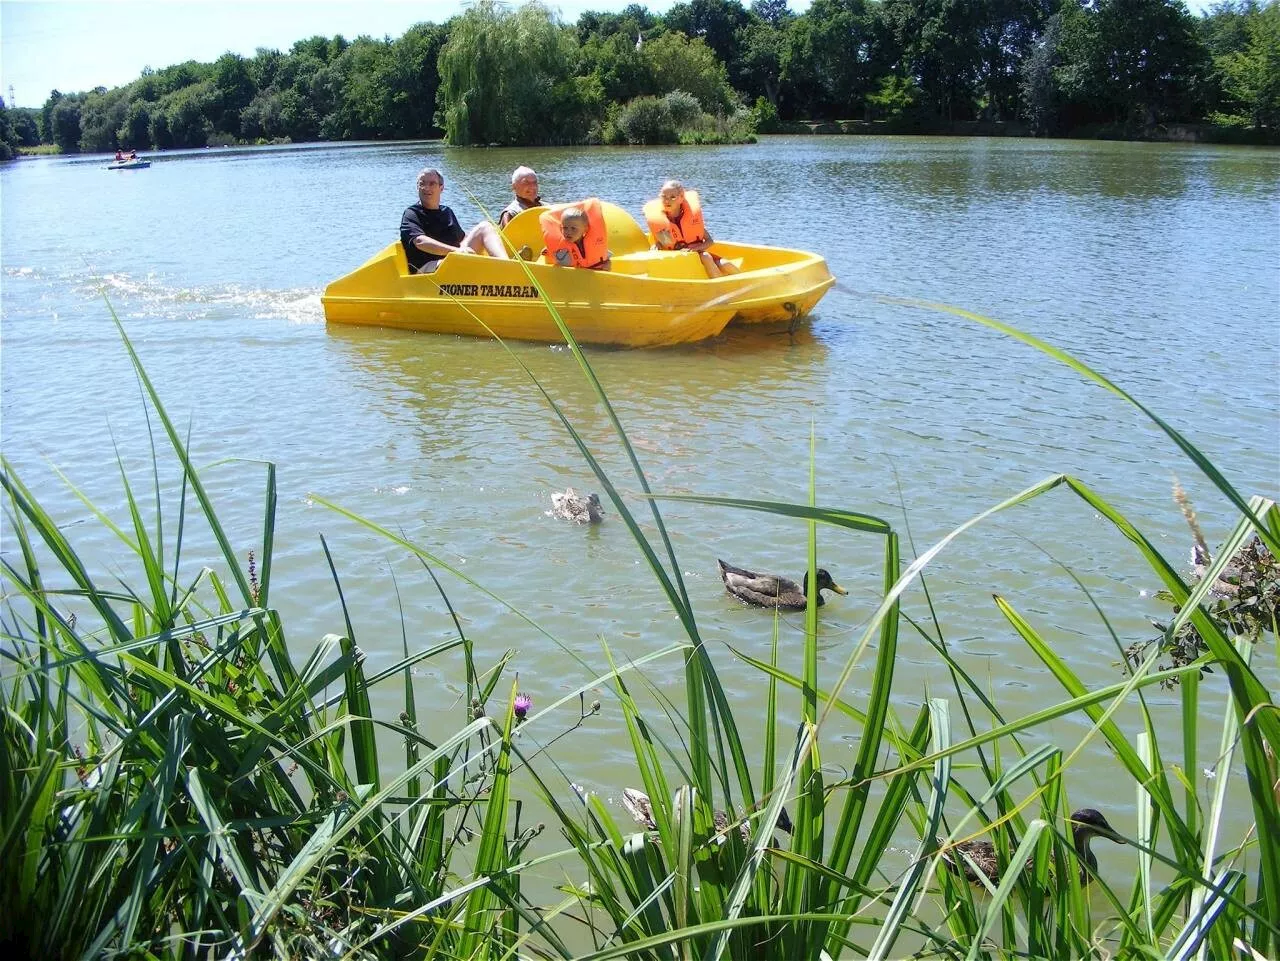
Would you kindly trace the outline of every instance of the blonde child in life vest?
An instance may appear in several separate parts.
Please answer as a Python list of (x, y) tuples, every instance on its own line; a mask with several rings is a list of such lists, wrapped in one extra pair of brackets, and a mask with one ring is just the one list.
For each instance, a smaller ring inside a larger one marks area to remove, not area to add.
[(608, 249), (607, 230), (599, 199), (592, 198), (579, 203), (553, 205), (539, 217), (545, 245), (543, 253), (548, 263), (561, 266), (601, 270), (611, 270), (611, 253)]
[(679, 180), (668, 180), (662, 185), (659, 197), (649, 201), (644, 206), (644, 214), (657, 248), (663, 250), (690, 250), (698, 253), (709, 278), (740, 272), (736, 265), (722, 259), (707, 249), (715, 242), (704, 224), (699, 196), (696, 191), (686, 190)]

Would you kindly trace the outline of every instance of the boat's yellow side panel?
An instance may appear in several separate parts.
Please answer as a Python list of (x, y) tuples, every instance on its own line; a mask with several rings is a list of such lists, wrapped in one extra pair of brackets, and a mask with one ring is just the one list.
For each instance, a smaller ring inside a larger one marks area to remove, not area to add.
[[(638, 264), (613, 272), (589, 271), (458, 254), (449, 255), (432, 275), (408, 275), (403, 249), (395, 242), (354, 272), (329, 285), (322, 298), (327, 321), (484, 336), (491, 333), (503, 338), (552, 342), (564, 339), (529, 275), (538, 281), (580, 343), (656, 346), (694, 341), (718, 334), (735, 314), (732, 305), (708, 305), (701, 284), (678, 280), (651, 279)], [(691, 274), (689, 266), (674, 258), (665, 265), (669, 272)]]
[(758, 282), (744, 287), (736, 301), (737, 309), (735, 321), (750, 323), (770, 321), (793, 321), (808, 314), (835, 282), (823, 258), (815, 254), (781, 248), (723, 242), (716, 242), (711, 249), (722, 258), (738, 264), (742, 272), (738, 277), (746, 275), (758, 278)]
[[(794, 320), (808, 312), (834, 281), (821, 257), (806, 252), (744, 244), (716, 243), (715, 252), (741, 266), (741, 273), (708, 280), (697, 253), (651, 250), (641, 229), (623, 209), (605, 203), (613, 261), (612, 271), (593, 271), (463, 254), (449, 254), (432, 275), (410, 275), (402, 246), (394, 242), (351, 273), (329, 285), (322, 298), (327, 321), (333, 322), (548, 342), (561, 341), (560, 331), (538, 291), (541, 287), (580, 343), (656, 346), (690, 342), (717, 335), (734, 317), (745, 321)], [(514, 218), (505, 231), (514, 248), (526, 243), (535, 253), (542, 248), (536, 209)]]

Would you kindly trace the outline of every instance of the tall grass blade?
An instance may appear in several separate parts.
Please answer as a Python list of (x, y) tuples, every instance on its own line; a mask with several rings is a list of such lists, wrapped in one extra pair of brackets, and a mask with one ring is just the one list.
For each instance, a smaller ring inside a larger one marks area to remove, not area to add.
[(237, 585), (246, 606), (253, 606), (252, 592), (245, 574), (240, 568), (236, 552), (217, 517), (211, 500), (154, 386), (146, 372), (134, 347), (109, 301), (107, 305), (135, 371), (160, 419), (174, 451), (182, 465), (212, 533), (221, 548), (226, 565)]
[[(1151, 870), (1152, 859), (1149, 853), (1139, 850), (1137, 885), (1147, 939), (1147, 943), (1155, 943), (1156, 939), (1152, 914), (1153, 895)], [(1156, 821), (1151, 797), (1142, 782), (1136, 782), (1137, 795), (1135, 807), (1137, 818), (1137, 837), (1147, 849), (1155, 847)], [(1153, 737), (1146, 731), (1137, 734), (1137, 751), (1140, 761), (1149, 769), (1155, 769), (1156, 765), (1153, 750)]]
[(928, 852), (936, 845), (934, 838), (941, 823), (951, 777), (951, 763), (949, 755), (943, 753), (950, 745), (950, 727), (948, 706), (945, 700), (932, 698), (928, 700), (933, 746), (939, 755), (933, 766), (930, 798), (927, 806), (925, 827), (912, 864), (901, 883), (869, 953), (868, 961), (881, 961), (888, 957), (902, 931), (905, 919), (913, 913), (912, 904), (929, 864)]
[(345, 673), (345, 698), (347, 707), (349, 727), (358, 783), (372, 785), (376, 791), (380, 784), (378, 753), (368, 689), (363, 672), (364, 655), (349, 637), (342, 637), (339, 641), (343, 655), (347, 657), (349, 665)]
[[(1036, 846), (1039, 836), (1048, 825), (1044, 820), (1034, 819), (1028, 824), (1027, 831), (1013, 855), (989, 904), (978, 928), (973, 934), (965, 961), (976, 961), (981, 955), (984, 942), (988, 933), (1000, 917), (1007, 902)], [(1012, 946), (1006, 942), (1006, 949)]]
[[(487, 801), (487, 807), (474, 869), (476, 877), (489, 877), (493, 884), (505, 884), (495, 876), (507, 868), (506, 848), (507, 824), (510, 800), (511, 739), (514, 728), (514, 703), (517, 691), (513, 684), (500, 730), (500, 739)], [(496, 897), (488, 884), (477, 888), (468, 895), (462, 926), (462, 934), (457, 948), (459, 956), (466, 958), (477, 956), (486, 940), (493, 935), (496, 921)]]
[[(1214, 775), (1212, 793), (1208, 813), (1204, 824), (1201, 869), (1204, 875), (1212, 877), (1217, 860), (1217, 849), (1236, 746), (1238, 742), (1238, 717), (1233, 709), (1229, 695), (1222, 714), (1222, 728), (1218, 755), (1211, 770)], [(1200, 912), (1209, 893), (1204, 887), (1197, 887), (1192, 891), (1188, 914), (1194, 916)], [(1238, 640), (1238, 649), (1246, 660), (1251, 656), (1253, 644), (1244, 638)], [(1202, 947), (1198, 955), (1203, 961), (1207, 958), (1206, 949)]]
[[(791, 761), (756, 826), (749, 853), (729, 895), (724, 916), (728, 921), (739, 917), (750, 893), (757, 873), (764, 862), (765, 853), (791, 787), (804, 759), (810, 755), (810, 742), (816, 734), (811, 725), (802, 725)], [(729, 942), (731, 929), (724, 929), (714, 940), (710, 949), (704, 956), (708, 961), (719, 961)]]
[(1167, 956), (1171, 961), (1189, 961), (1203, 949), (1206, 940), (1216, 921), (1233, 901), (1245, 882), (1245, 875), (1239, 871), (1225, 870), (1214, 878), (1214, 883), (1209, 896), (1196, 906), (1170, 947)]

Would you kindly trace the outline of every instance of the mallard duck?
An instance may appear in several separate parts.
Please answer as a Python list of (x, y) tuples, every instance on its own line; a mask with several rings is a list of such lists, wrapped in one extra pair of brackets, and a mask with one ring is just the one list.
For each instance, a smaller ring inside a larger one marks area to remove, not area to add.
[[(1086, 808), (1075, 811), (1070, 818), (1074, 848), (1081, 863), (1080, 878), (1082, 884), (1087, 884), (1097, 871), (1098, 862), (1090, 846), (1093, 837), (1099, 836), (1120, 844), (1127, 843), (1124, 837), (1119, 834), (1096, 809)], [(994, 887), (999, 885), (1001, 872), (995, 847), (991, 841), (983, 839), (958, 842), (951, 847), (957, 852), (963, 852), (968, 858), (944, 850), (942, 857), (947, 866), (960, 871), (968, 882), (976, 884), (980, 883), (972, 865), (977, 866)], [(1029, 870), (1032, 865), (1032, 858), (1025, 862)]]
[(602, 519), (603, 514), (600, 499), (596, 493), (581, 495), (571, 487), (562, 492), (553, 492), (551, 496), (552, 508), (547, 514), (558, 519), (567, 520), (580, 524), (599, 523)]
[[(622, 805), (639, 825), (649, 831), (657, 831), (651, 799), (644, 791), (632, 788), (623, 789), (621, 801)], [(712, 815), (718, 838), (722, 839), (730, 824), (727, 814), (718, 810)], [(776, 827), (789, 834), (795, 830), (785, 807), (780, 811)], [(751, 839), (751, 824), (747, 819), (738, 824), (740, 834), (744, 842), (749, 843)]]
[[(800, 586), (790, 579), (778, 575), (757, 573), (730, 565), (718, 559), (719, 570), (727, 590), (736, 597), (750, 605), (771, 608), (776, 607), (788, 610), (804, 610), (807, 605), (807, 571)], [(845, 596), (848, 592), (835, 583), (827, 570), (820, 567), (817, 573), (817, 603), (820, 607), (825, 602), (821, 591), (828, 589)]]

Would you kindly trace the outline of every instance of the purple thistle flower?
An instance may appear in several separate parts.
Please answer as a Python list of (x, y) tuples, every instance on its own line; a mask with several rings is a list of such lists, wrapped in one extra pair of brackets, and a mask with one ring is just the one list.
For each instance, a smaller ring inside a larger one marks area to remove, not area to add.
[(516, 696), (514, 704), (514, 712), (517, 719), (522, 721), (526, 716), (531, 707), (533, 702), (531, 696), (525, 693), (521, 693)]

